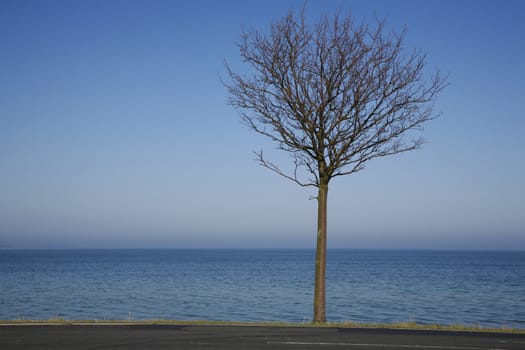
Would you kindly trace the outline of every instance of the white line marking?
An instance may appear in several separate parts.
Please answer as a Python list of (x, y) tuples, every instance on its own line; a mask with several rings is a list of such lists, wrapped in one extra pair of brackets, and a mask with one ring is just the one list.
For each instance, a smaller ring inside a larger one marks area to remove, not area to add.
[(392, 347), (402, 348), (425, 349), (439, 349), (462, 350), (507, 350), (509, 349), (497, 348), (492, 348), (470, 347), (442, 346), (422, 345), (391, 344), (372, 344), (350, 343), (339, 343), (317, 342), (267, 342), (267, 344), (295, 345), (307, 345), (330, 346), (344, 346), (377, 347), (385, 347), (383, 348)]

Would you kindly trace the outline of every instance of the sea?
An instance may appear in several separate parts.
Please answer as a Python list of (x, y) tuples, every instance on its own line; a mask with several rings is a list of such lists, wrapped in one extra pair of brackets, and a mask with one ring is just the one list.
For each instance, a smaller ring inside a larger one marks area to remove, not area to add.
[[(75, 320), (148, 320), (152, 319), (308, 322), (312, 319), (315, 251), (311, 250), (212, 250), (139, 249), (135, 250), (0, 250), (0, 320), (58, 319)], [(436, 251), (351, 250), (328, 250), (326, 309), (328, 321), (374, 323), (415, 322), (423, 324), (460, 324), (473, 326), (525, 328), (525, 252)]]

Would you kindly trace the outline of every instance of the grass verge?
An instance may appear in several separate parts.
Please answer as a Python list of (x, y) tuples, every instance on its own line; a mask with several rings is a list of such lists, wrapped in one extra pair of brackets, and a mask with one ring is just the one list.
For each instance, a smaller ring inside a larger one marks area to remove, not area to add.
[(269, 327), (321, 327), (330, 328), (385, 329), (416, 330), (448, 331), (469, 332), (496, 333), (504, 333), (525, 334), (525, 329), (502, 327), (494, 327), (472, 326), (456, 324), (450, 325), (428, 324), (419, 324), (415, 322), (383, 323), (336, 322), (328, 322), (323, 324), (309, 323), (264, 322), (247, 322), (225, 321), (203, 320), (168, 320), (164, 319), (142, 320), (69, 320), (57, 318), (46, 320), (27, 320), (23, 319), (9, 320), (0, 320), (0, 325), (88, 325), (195, 325), (220, 326)]

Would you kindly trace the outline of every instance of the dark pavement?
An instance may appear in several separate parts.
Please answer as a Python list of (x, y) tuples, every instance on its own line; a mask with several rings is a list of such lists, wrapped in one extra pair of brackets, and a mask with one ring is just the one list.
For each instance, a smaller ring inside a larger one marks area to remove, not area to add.
[(478, 350), (525, 350), (525, 335), (510, 334), (402, 330), (328, 328), (314, 328), (210, 326), (115, 325), (18, 325), (16, 326), (0, 326), (0, 349), (177, 349), (327, 349), (360, 349), (369, 350), (382, 349), (405, 350), (409, 349)]

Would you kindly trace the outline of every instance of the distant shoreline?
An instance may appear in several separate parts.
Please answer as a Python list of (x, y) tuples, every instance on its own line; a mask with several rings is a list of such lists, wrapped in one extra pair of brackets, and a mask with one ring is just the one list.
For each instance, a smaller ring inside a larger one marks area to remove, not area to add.
[[(26, 248), (0, 247), (0, 251), (75, 251), (294, 251), (315, 252), (315, 248), (252, 248), (248, 247), (232, 248), (225, 248), (221, 247), (217, 248), (206, 247), (202, 248), (165, 248), (161, 247), (145, 248), (127, 248), (123, 247), (119, 248), (104, 247), (100, 248), (73, 248)], [(328, 251), (335, 251), (339, 252), (344, 251), (367, 252), (430, 252), (443, 253), (447, 252), (456, 253), (525, 253), (525, 250), (517, 249), (438, 249), (416, 248), (343, 248), (328, 248)]]

